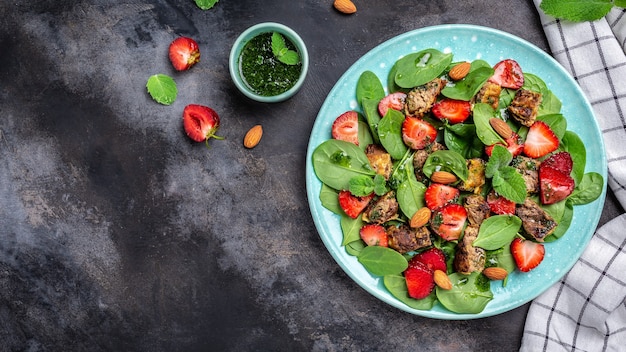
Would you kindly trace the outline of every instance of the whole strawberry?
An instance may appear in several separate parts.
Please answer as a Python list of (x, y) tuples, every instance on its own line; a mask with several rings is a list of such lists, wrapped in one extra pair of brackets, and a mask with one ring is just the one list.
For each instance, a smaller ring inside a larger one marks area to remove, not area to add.
[(188, 70), (200, 60), (200, 54), (199, 47), (196, 41), (188, 37), (179, 37), (172, 41), (169, 47), (169, 58), (174, 68), (178, 71)]
[(212, 109), (205, 106), (194, 104), (190, 104), (185, 107), (183, 113), (183, 123), (186, 134), (193, 140), (197, 142), (205, 141), (208, 145), (209, 138), (222, 139), (224, 138), (215, 135), (220, 125), (220, 120), (218, 114)]

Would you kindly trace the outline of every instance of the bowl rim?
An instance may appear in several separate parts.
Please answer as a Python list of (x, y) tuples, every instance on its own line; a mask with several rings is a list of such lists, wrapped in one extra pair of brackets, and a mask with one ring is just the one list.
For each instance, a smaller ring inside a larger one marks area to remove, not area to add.
[[(291, 28), (283, 24), (275, 22), (263, 22), (254, 25), (243, 31), (237, 38), (232, 46), (229, 57), (229, 69), (231, 78), (235, 85), (243, 94), (252, 99), (261, 102), (278, 102), (283, 101), (291, 97), (300, 89), (304, 82), (307, 74), (309, 63), (308, 51), (302, 38)], [(296, 47), (300, 55), (302, 64), (300, 75), (293, 87), (286, 91), (278, 95), (270, 96), (265, 96), (257, 94), (249, 90), (247, 86), (243, 83), (238, 67), (238, 62), (240, 54), (245, 44), (250, 40), (259, 34), (274, 31), (278, 32), (286, 36)]]

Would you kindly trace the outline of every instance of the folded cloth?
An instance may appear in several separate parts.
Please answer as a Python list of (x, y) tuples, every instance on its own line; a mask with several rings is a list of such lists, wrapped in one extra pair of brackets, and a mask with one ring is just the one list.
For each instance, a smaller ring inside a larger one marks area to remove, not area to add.
[[(626, 351), (626, 214), (622, 214), (597, 229), (584, 253), (567, 275), (532, 302), (527, 316), (520, 351)], [(584, 91), (593, 108), (604, 138), (608, 164), (608, 186), (622, 206), (626, 207), (626, 149), (623, 144), (626, 138), (626, 10), (615, 8), (603, 19), (591, 22), (575, 23), (557, 20), (544, 14), (539, 7), (541, 0), (534, 0), (537, 8), (554, 58), (569, 71)]]

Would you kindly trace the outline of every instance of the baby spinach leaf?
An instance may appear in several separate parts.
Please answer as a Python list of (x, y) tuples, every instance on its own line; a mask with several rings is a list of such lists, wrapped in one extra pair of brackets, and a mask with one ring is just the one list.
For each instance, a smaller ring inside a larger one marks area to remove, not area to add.
[(337, 190), (349, 189), (349, 181), (353, 176), (364, 175), (374, 176), (375, 172), (373, 171), (365, 154), (359, 147), (352, 143), (339, 140), (330, 139), (325, 141), (316, 148), (312, 155), (314, 171), (319, 179), (325, 184)]
[(490, 105), (483, 103), (475, 103), (473, 110), (473, 117), (477, 136), (481, 141), (484, 145), (490, 145), (498, 143), (506, 143), (497, 133), (489, 123), (489, 119), (496, 116), (495, 111)]
[(389, 109), (386, 114), (381, 120), (378, 125), (378, 133), (379, 139), (382, 145), (392, 158), (397, 160), (402, 158), (408, 148), (404, 143), (402, 137), (402, 127), (405, 117), (403, 113), (393, 109)]
[(552, 234), (544, 238), (544, 242), (552, 242), (562, 237), (567, 231), (570, 226), (573, 219), (573, 212), (574, 214), (573, 203), (568, 199), (563, 202), (558, 203), (564, 203), (560, 219), (558, 221), (558, 225)]
[(402, 212), (409, 218), (419, 209), (424, 206), (424, 195), (426, 188), (424, 184), (418, 181), (415, 176), (412, 160), (404, 164), (404, 171), (406, 176), (404, 181), (397, 187), (397, 201)]
[(452, 61), (453, 56), (451, 53), (445, 54), (436, 49), (426, 49), (419, 52), (407, 55), (396, 62), (397, 68), (394, 80), (399, 87), (406, 88), (410, 88), (422, 85), (436, 78), (442, 74)]
[(367, 149), (367, 145), (374, 143), (373, 142), (373, 138), (371, 133), (370, 132), (369, 127), (367, 123), (359, 119), (358, 124), (358, 135), (359, 147), (363, 150)]
[(367, 271), (374, 275), (381, 276), (396, 274), (401, 274), (408, 266), (408, 260), (398, 252), (388, 247), (374, 246), (366, 246), (360, 253), (357, 258), (360, 263), (365, 267)]
[(469, 101), (475, 96), (487, 80), (494, 74), (494, 70), (490, 67), (482, 67), (469, 72), (467, 76), (462, 80), (451, 86), (446, 86), (441, 92), (442, 95), (451, 99)]
[(577, 185), (580, 183), (583, 177), (586, 164), (586, 149), (584, 144), (580, 138), (577, 134), (571, 131), (566, 131), (563, 137), (561, 145), (562, 148), (570, 153), (573, 163), (572, 177), (573, 177)]
[(514, 168), (510, 166), (505, 167), (500, 169), (498, 173), (493, 176), (492, 185), (496, 192), (508, 199), (518, 204), (524, 203), (527, 193), (526, 184), (521, 174)]
[(454, 273), (449, 276), (453, 286), (451, 290), (444, 290), (438, 287), (436, 289), (437, 298), (444, 307), (453, 312), (463, 314), (476, 314), (482, 312), (486, 306), (493, 298), (493, 294), (490, 289), (490, 282), (485, 276), (477, 272), (475, 272), (468, 276), (462, 275), (458, 273)]
[(364, 98), (371, 99), (376, 101), (380, 101), (385, 95), (384, 88), (379, 78), (371, 71), (367, 70), (362, 72), (357, 82), (356, 93), (357, 102), (361, 105)]
[(344, 214), (342, 214), (340, 222), (340, 226), (342, 230), (343, 236), (343, 240), (341, 245), (344, 246), (352, 242), (360, 240), (360, 230), (363, 225), (363, 221), (361, 217), (354, 219)]
[(484, 149), (484, 145), (479, 139), (475, 138), (476, 134), (475, 124), (469, 124), (459, 123), (454, 125), (446, 124), (444, 128), (444, 142), (447, 148), (458, 153), (467, 159), (481, 157)]
[(460, 179), (466, 182), (468, 175), (468, 170), (466, 160), (462, 155), (452, 150), (439, 150), (430, 154), (423, 165), (422, 171), (426, 176), (430, 177), (434, 171), (439, 171), (437, 170), (452, 172)]
[(338, 200), (338, 192), (325, 184), (322, 184), (319, 197), (322, 205), (327, 209), (334, 213), (340, 215), (344, 213), (340, 206)]
[(494, 215), (496, 216), (491, 216), (484, 220), (480, 226), (478, 237), (473, 241), (473, 246), (483, 248), (487, 250), (495, 250), (501, 248), (510, 244), (513, 239), (521, 228), (522, 223), (519, 217), (512, 215)]
[(345, 249), (348, 254), (354, 256), (358, 256), (361, 252), (366, 246), (364, 242), (360, 239), (349, 243), (345, 245)]
[(434, 292), (430, 295), (423, 299), (419, 300), (414, 299), (409, 296), (405, 278), (401, 275), (385, 275), (383, 278), (383, 284), (392, 295), (409, 307), (420, 310), (430, 310), (436, 302), (436, 297)]
[(583, 175), (581, 182), (578, 184), (568, 199), (572, 202), (573, 205), (580, 205), (589, 203), (597, 199), (602, 193), (604, 182), (602, 175), (598, 173), (594, 172), (590, 172)]
[(378, 110), (378, 106), (379, 100), (371, 98), (365, 97), (361, 99), (361, 104), (365, 118), (369, 127), (370, 132), (373, 139), (374, 143), (378, 144), (380, 143), (378, 135), (378, 125), (381, 119)]

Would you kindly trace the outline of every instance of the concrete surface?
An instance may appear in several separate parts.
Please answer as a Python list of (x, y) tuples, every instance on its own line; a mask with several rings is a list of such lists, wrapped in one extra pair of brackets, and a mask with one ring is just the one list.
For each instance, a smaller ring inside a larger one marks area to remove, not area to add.
[[(190, 0), (127, 1), (77, 0), (0, 1), (0, 268), (0, 351), (510, 351), (518, 349), (528, 305), (498, 316), (470, 321), (438, 321), (408, 314), (382, 303), (351, 281), (327, 252), (314, 227), (306, 200), (304, 170), (308, 135), (325, 96), (344, 71), (363, 54), (381, 42), (409, 30), (442, 23), (468, 23), (494, 27), (526, 39), (547, 51), (548, 47), (532, 1), (506, 0), (496, 2), (395, 0), (357, 1), (358, 13), (347, 17), (333, 10), (331, 1), (269, 1), (221, 0), (212, 10), (202, 11)], [(269, 105), (252, 102), (239, 93), (229, 79), (227, 61), (231, 43), (245, 28), (263, 21), (279, 21), (295, 29), (307, 43), (311, 61), (308, 78), (298, 95), (284, 103)], [(189, 102), (211, 106), (221, 115), (223, 141), (210, 141), (210, 148), (189, 141), (182, 130), (181, 111)], [(192, 36), (200, 43), (202, 61), (189, 72), (174, 73), (167, 58), (168, 44), (178, 35)], [(179, 97), (170, 107), (157, 104), (145, 92), (146, 79), (157, 72), (172, 75), (178, 84)], [(266, 132), (259, 146), (249, 151), (242, 146), (243, 133), (259, 122)], [(620, 212), (610, 194), (602, 222)]]

